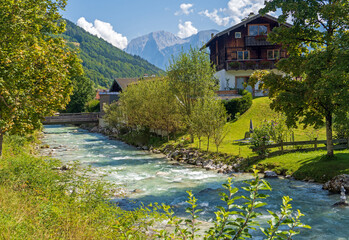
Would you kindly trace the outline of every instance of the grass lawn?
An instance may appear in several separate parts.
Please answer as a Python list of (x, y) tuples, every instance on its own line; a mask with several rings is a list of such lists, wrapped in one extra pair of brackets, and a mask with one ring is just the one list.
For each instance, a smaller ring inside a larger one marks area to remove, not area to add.
[(282, 171), (286, 171), (286, 174), (290, 174), (297, 179), (303, 180), (304, 179), (310, 180), (311, 178), (317, 182), (324, 182), (331, 179), (335, 176), (341, 174), (349, 174), (349, 150), (344, 150), (342, 151), (335, 151), (335, 158), (330, 160), (326, 159), (325, 155), (327, 151), (317, 151), (302, 153), (292, 153), (265, 159), (258, 162), (258, 168), (263, 168), (276, 171), (276, 172), (281, 173)]
[[(237, 121), (227, 123), (228, 133), (226, 137), (223, 142), (219, 148), (219, 152), (226, 153), (234, 155), (238, 155), (244, 157), (254, 156), (255, 155), (249, 147), (249, 145), (242, 145), (233, 141), (236, 140), (243, 139), (245, 135), (245, 132), (249, 131), (250, 120), (252, 120), (254, 128), (258, 126), (265, 120), (271, 120), (276, 119), (278, 114), (271, 110), (269, 106), (270, 102), (269, 97), (263, 97), (254, 99), (251, 108), (242, 115), (240, 117)], [(294, 131), (295, 137), (295, 141), (310, 140), (310, 135), (317, 134), (319, 140), (325, 139), (325, 128), (322, 128), (316, 131), (310, 127), (304, 131), (302, 126), (298, 126), (300, 127)], [(209, 151), (216, 152), (216, 146), (211, 141)], [(206, 150), (207, 140), (203, 138), (202, 145), (202, 149)], [(198, 140), (196, 139), (194, 144), (190, 147), (198, 147)]]

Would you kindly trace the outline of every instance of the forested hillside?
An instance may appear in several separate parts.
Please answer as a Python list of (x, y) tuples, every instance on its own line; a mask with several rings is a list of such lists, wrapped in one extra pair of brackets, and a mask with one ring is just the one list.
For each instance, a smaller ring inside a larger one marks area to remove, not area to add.
[(140, 77), (144, 74), (157, 74), (163, 71), (138, 56), (133, 56), (113, 46), (102, 39), (92, 35), (68, 20), (67, 21), (66, 31), (62, 36), (69, 41), (69, 45), (75, 48), (80, 48), (80, 57), (83, 61), (83, 65), (86, 76), (99, 86), (108, 88), (114, 78), (131, 77)]

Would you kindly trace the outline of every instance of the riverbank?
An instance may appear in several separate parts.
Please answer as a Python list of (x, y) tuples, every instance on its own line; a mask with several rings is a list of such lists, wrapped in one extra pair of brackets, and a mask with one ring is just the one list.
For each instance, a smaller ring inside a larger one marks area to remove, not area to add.
[(38, 157), (37, 152), (36, 137), (6, 136), (4, 140), (4, 153), (0, 162), (0, 239), (123, 239), (131, 235), (138, 239), (146, 239), (148, 235), (147, 226), (139, 224), (149, 223), (150, 227), (155, 217), (151, 213), (144, 210), (125, 211), (108, 201), (115, 194), (109, 189), (113, 189), (113, 185), (95, 178), (92, 182), (88, 175), (81, 174), (81, 169), (77, 170), (73, 167), (67, 169), (62, 168), (62, 162), (46, 157)]
[(262, 173), (269, 171), (273, 171), (278, 175), (284, 177), (304, 181), (322, 183), (326, 182), (341, 174), (349, 174), (349, 150), (336, 151), (336, 158), (329, 160), (325, 158), (325, 151), (291, 153), (264, 159), (256, 157), (245, 158), (224, 153), (217, 153), (201, 151), (195, 148), (191, 148), (189, 143), (178, 143), (174, 142), (161, 144), (157, 147), (145, 144), (146, 141), (140, 141), (129, 136), (125, 138), (121, 136), (116, 130), (112, 131), (105, 128), (82, 126), (86, 129), (92, 132), (96, 132), (101, 133), (114, 139), (120, 140), (137, 147), (143, 150), (158, 154), (162, 153), (170, 160), (201, 167), (207, 170), (212, 170), (221, 173), (230, 174), (236, 172), (251, 172), (252, 166), (256, 165), (258, 170)]

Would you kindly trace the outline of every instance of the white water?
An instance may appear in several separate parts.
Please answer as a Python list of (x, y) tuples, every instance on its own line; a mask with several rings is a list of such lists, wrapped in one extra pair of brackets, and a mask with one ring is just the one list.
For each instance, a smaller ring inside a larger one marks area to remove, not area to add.
[[(153, 155), (135, 148), (119, 141), (110, 140), (101, 134), (90, 133), (84, 130), (74, 127), (52, 126), (45, 126), (45, 142), (52, 148), (59, 148), (53, 150), (53, 156), (65, 163), (78, 162), (85, 165), (89, 165), (100, 174), (106, 174), (108, 180), (121, 185), (127, 189), (128, 195), (125, 199), (114, 199), (122, 208), (131, 209), (138, 206), (140, 202), (147, 204), (151, 202), (163, 202), (174, 206), (177, 214), (183, 215), (187, 197), (186, 191), (190, 189), (199, 200), (199, 208), (203, 209), (199, 216), (205, 220), (213, 219), (216, 206), (223, 204), (218, 194), (222, 189), (221, 184), (225, 182), (228, 176), (190, 166), (174, 166), (165, 159), (157, 155)], [(282, 196), (287, 195), (294, 199), (292, 205), (294, 209), (299, 209), (306, 215), (301, 221), (312, 226), (312, 230), (303, 230), (295, 239), (342, 239), (349, 239), (349, 208), (335, 208), (331, 205), (339, 201), (340, 195), (329, 195), (327, 191), (321, 190), (321, 185), (297, 181), (272, 179), (268, 181), (272, 184), (273, 191), (269, 193), (268, 204), (267, 208), (276, 212), (280, 207)], [(235, 174), (234, 183), (238, 188), (243, 185), (242, 181), (250, 178), (249, 174)], [(262, 235), (258, 233), (254, 239), (262, 239)], [(132, 192), (137, 189), (136, 193)]]

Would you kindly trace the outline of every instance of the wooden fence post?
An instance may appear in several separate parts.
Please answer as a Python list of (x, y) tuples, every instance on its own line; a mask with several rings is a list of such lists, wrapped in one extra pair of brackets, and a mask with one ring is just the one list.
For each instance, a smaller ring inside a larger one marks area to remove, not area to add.
[(315, 138), (314, 141), (315, 141), (314, 144), (315, 151), (317, 151), (317, 138)]
[(281, 145), (281, 151), (283, 155), (284, 152), (283, 141), (282, 138), (280, 143)]

